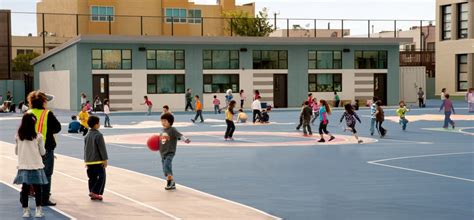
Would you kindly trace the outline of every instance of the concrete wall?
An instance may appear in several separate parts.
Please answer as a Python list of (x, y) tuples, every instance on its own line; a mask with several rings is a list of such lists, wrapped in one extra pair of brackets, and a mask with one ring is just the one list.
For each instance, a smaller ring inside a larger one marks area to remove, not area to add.
[(48, 102), (48, 107), (54, 109), (60, 109), (67, 110), (71, 109), (71, 100), (72, 100), (70, 96), (71, 92), (70, 71), (68, 70), (63, 70), (61, 71), (44, 71), (39, 73), (40, 79), (39, 78), (40, 84), (40, 90), (46, 93), (53, 94), (55, 97), (54, 101)]

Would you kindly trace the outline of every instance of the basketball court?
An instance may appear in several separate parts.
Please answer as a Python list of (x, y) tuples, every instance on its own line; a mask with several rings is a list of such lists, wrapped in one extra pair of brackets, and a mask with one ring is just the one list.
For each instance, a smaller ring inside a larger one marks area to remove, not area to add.
[[(271, 123), (266, 125), (236, 124), (235, 141), (224, 141), (223, 137), (225, 129), (224, 114), (204, 113), (205, 123), (190, 123), (191, 113), (176, 113), (176, 128), (191, 140), (190, 144), (180, 143), (172, 165), (178, 185), (175, 191), (166, 191), (159, 153), (149, 151), (145, 145), (147, 137), (162, 130), (158, 114), (147, 117), (140, 113), (112, 114), (111, 119), (113, 129), (100, 128), (105, 137), (110, 160), (103, 203), (89, 200), (86, 171), (83, 161), (83, 135), (66, 133), (71, 112), (56, 112), (64, 130), (56, 136), (58, 143), (52, 189), (52, 198), (58, 205), (45, 211), (47, 219), (223, 219), (472, 219), (474, 215), (474, 115), (468, 114), (467, 109), (457, 108), (454, 117), (457, 129), (442, 129), (443, 118), (437, 109), (415, 109), (408, 114), (408, 131), (402, 131), (393, 109), (386, 109), (387, 120), (383, 123), (388, 130), (387, 137), (370, 136), (369, 130), (370, 118), (368, 109), (359, 111), (363, 123), (356, 126), (365, 143), (358, 145), (349, 132), (344, 133), (339, 121), (342, 112), (338, 109), (330, 117), (329, 129), (337, 138), (331, 142), (317, 143), (319, 136), (303, 137), (301, 132), (295, 130), (298, 114), (297, 110), (275, 111), (271, 113)], [(0, 173), (0, 214), (8, 219), (18, 219), (21, 214), (18, 191), (18, 185), (11, 185), (16, 172), (16, 157), (14, 153), (14, 135), (20, 121), (18, 116), (2, 117), (0, 129), (0, 165), (3, 169)], [(313, 132), (317, 134), (317, 126), (312, 126)]]

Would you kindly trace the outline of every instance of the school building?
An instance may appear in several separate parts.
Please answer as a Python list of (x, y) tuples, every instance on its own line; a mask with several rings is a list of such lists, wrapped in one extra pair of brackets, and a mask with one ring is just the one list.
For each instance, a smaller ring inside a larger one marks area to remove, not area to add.
[(344, 101), (359, 100), (363, 103), (374, 96), (380, 97), (389, 105), (397, 104), (400, 97), (400, 84), (399, 45), (413, 40), (408, 38), (305, 38), (239, 37), (192, 37), (93, 35), (80, 35), (33, 60), (34, 70), (35, 88), (55, 95), (57, 99), (50, 104), (52, 108), (79, 110), (81, 92), (85, 92), (90, 100), (97, 95), (110, 100), (112, 110), (123, 111), (142, 111), (143, 96), (146, 95), (152, 100), (155, 110), (160, 111), (162, 106), (166, 104), (176, 111), (182, 111), (185, 106), (185, 90), (190, 87), (194, 93), (200, 96), (205, 109), (212, 110), (212, 99), (215, 94), (224, 102), (224, 91), (231, 88), (237, 100), (239, 90), (243, 89), (247, 96), (245, 107), (249, 108), (252, 101), (252, 91), (259, 89), (263, 101), (275, 107), (299, 107), (310, 91), (319, 99), (333, 100), (335, 90)]

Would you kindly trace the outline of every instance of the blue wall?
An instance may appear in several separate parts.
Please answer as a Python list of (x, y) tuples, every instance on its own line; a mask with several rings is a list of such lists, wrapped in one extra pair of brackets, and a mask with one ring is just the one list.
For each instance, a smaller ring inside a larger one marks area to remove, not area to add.
[(202, 49), (231, 49), (238, 50), (241, 48), (248, 48), (247, 52), (240, 52), (240, 68), (248, 69), (252, 69), (253, 64), (252, 57), (252, 50), (288, 50), (288, 107), (295, 107), (300, 105), (300, 101), (306, 97), (308, 90), (307, 86), (308, 80), (308, 50), (336, 50), (349, 49), (350, 52), (342, 53), (343, 59), (343, 69), (354, 69), (354, 51), (359, 50), (384, 50), (388, 51), (388, 89), (387, 101), (389, 105), (397, 104), (399, 100), (399, 48), (397, 44), (389, 45), (372, 46), (354, 45), (318, 45), (296, 46), (268, 45), (241, 45), (237, 44), (233, 45), (173, 45), (157, 44), (153, 45), (131, 44), (103, 44), (79, 43), (62, 51), (35, 65), (35, 88), (38, 88), (38, 72), (51, 69), (50, 64), (55, 63), (57, 70), (71, 69), (71, 89), (72, 109), (78, 109), (80, 104), (79, 94), (84, 91), (89, 97), (92, 96), (91, 53), (91, 49), (132, 49), (132, 69), (146, 69), (146, 51), (139, 51), (138, 47), (145, 47), (148, 49), (185, 49), (186, 87), (192, 89), (194, 94), (198, 94), (202, 96), (203, 88), (202, 83), (203, 79), (202, 72)]
[(25, 96), (25, 84), (23, 80), (0, 80), (0, 94), (3, 98), (2, 103), (0, 103), (1, 106), (6, 99), (7, 90), (8, 91), (10, 91), (13, 97), (13, 102), (17, 105), (20, 101), (24, 101), (26, 97)]

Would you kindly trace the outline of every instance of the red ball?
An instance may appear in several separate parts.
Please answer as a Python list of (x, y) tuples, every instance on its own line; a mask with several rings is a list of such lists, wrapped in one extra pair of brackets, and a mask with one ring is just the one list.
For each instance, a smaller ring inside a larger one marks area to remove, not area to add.
[(147, 140), (147, 144), (148, 148), (152, 151), (159, 151), (160, 147), (160, 145), (161, 139), (159, 135), (154, 135), (150, 136)]

